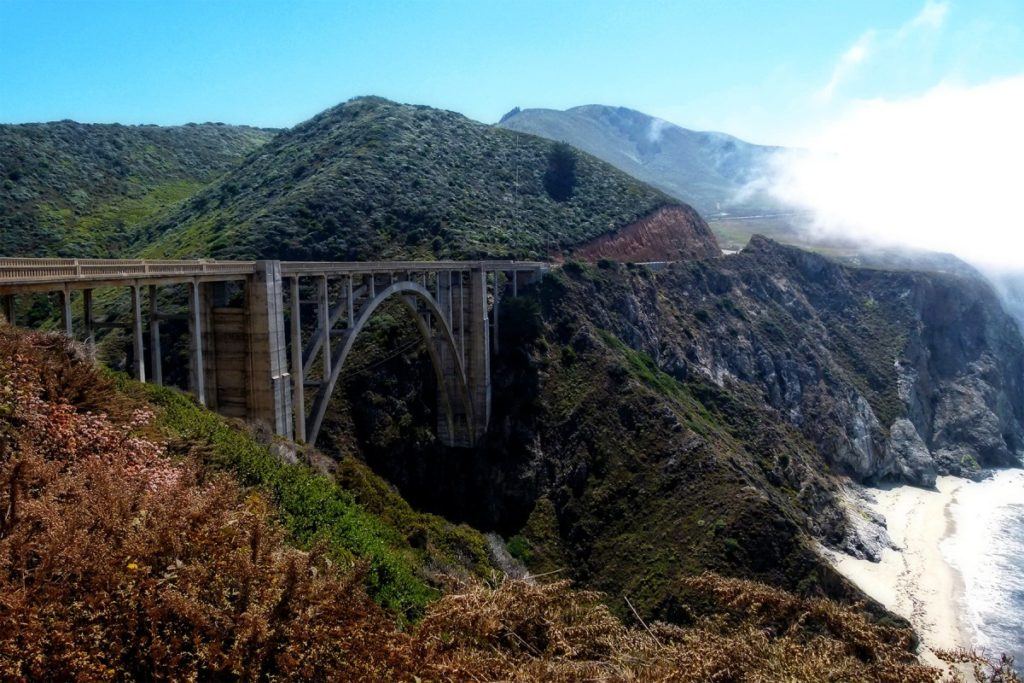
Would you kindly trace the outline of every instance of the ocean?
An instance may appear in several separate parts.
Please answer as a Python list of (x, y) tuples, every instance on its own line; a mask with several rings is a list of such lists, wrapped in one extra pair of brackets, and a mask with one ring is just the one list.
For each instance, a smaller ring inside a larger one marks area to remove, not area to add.
[(964, 485), (957, 491), (950, 509), (954, 531), (940, 546), (944, 557), (960, 573), (963, 583), (963, 592), (961, 596), (962, 621), (972, 640), (972, 645), (990, 656), (998, 657), (1002, 653), (1013, 655), (1017, 670), (1024, 670), (1024, 470), (998, 470), (993, 476), (983, 481)]

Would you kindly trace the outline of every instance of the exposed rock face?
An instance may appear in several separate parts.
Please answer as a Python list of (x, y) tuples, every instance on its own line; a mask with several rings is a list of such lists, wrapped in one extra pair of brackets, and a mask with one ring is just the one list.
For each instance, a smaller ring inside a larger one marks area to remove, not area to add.
[(993, 291), (981, 280), (948, 275), (862, 270), (845, 267), (824, 258), (756, 237), (743, 253), (711, 262), (680, 264), (654, 276), (660, 297), (645, 286), (615, 298), (608, 321), (626, 341), (647, 352), (676, 377), (704, 376), (722, 386), (748, 382), (762, 389), (764, 400), (810, 437), (834, 466), (859, 480), (890, 478), (931, 487), (937, 472), (965, 473), (980, 466), (1017, 465), (1024, 450), (1024, 343), (1013, 320), (1003, 311)]
[(605, 259), (627, 262), (672, 261), (699, 258), (709, 258), (722, 255), (716, 239), (707, 224), (695, 210), (687, 205), (665, 207), (615, 232), (600, 236), (573, 251), (573, 257), (593, 261)]

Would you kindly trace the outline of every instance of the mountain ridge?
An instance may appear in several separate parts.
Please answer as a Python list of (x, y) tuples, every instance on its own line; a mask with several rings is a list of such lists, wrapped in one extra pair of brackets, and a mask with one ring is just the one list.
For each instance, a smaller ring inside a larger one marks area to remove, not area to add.
[(706, 217), (726, 213), (742, 216), (780, 210), (779, 204), (765, 194), (749, 190), (750, 183), (770, 171), (770, 159), (783, 148), (751, 144), (727, 133), (690, 130), (656, 117), (629, 108), (604, 105), (582, 105), (564, 110), (544, 109), (512, 110), (499, 121), (498, 126), (566, 142), (591, 154), (695, 207)]

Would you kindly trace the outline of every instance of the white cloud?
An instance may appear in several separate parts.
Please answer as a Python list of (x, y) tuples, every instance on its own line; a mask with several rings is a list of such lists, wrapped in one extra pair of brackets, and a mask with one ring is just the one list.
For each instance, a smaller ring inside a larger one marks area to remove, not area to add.
[(836, 64), (829, 82), (817, 93), (816, 98), (821, 101), (827, 101), (831, 100), (839, 86), (866, 60), (869, 54), (875, 34), (874, 30), (869, 30), (862, 35), (852, 46), (845, 51)]
[(936, 30), (942, 27), (948, 14), (950, 6), (949, 2), (943, 1), (937, 2), (932, 0), (928, 0), (920, 12), (910, 21), (901, 28), (898, 34), (904, 36), (916, 29), (925, 29)]
[(782, 200), (812, 212), (815, 230), (831, 235), (840, 235), (883, 244), (898, 244), (953, 253), (983, 266), (1024, 267), (1024, 74), (976, 86), (942, 84), (921, 95), (905, 99), (861, 101), (809, 139), (807, 152), (780, 157), (771, 192)]
[(865, 31), (839, 58), (834, 67), (828, 83), (815, 94), (815, 99), (820, 103), (827, 103), (834, 97), (838, 89), (866, 63), (872, 58), (882, 53), (890, 53), (900, 49), (909, 40), (915, 36), (933, 34), (942, 28), (949, 11), (949, 2), (943, 1), (927, 0), (919, 13), (895, 30), (883, 31), (872, 29)]

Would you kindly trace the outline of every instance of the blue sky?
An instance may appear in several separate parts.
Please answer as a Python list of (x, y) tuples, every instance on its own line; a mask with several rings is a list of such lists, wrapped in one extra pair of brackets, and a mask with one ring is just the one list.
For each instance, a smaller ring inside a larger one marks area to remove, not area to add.
[(799, 2), (609, 2), (595, 0), (535, 2), (531, 0), (420, 2), (50, 2), (43, 0), (0, 0), (0, 122), (24, 122), (70, 118), (82, 121), (173, 124), (201, 120), (288, 127), (350, 97), (367, 93), (457, 110), (477, 120), (492, 122), (513, 106), (563, 108), (590, 102), (630, 106), (690, 127), (724, 130), (760, 142), (799, 143), (805, 129), (859, 98), (914, 96), (942, 82), (979, 83), (1024, 72), (1024, 2), (1018, 0)]

